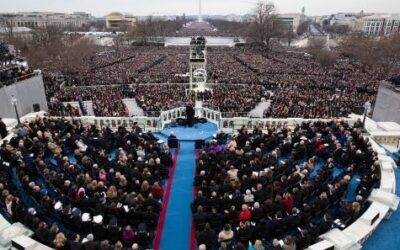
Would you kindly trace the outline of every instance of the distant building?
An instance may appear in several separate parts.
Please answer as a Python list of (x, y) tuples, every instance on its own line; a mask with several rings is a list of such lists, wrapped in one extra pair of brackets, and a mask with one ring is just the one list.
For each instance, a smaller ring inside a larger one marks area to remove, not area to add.
[(339, 13), (332, 15), (330, 19), (329, 20), (329, 25), (334, 26), (346, 26), (348, 27), (350, 31), (359, 31), (362, 29), (363, 23), (363, 12), (359, 12), (361, 13)]
[(392, 34), (400, 32), (400, 15), (388, 14), (381, 14), (365, 13), (362, 11), (358, 13), (341, 13), (333, 14), (329, 16), (323, 16), (315, 18), (315, 22), (319, 23), (322, 26), (347, 26), (351, 32), (362, 32), (367, 35), (374, 36), (383, 36)]
[(95, 20), (90, 14), (82, 12), (76, 12), (72, 14), (61, 13), (45, 12), (19, 12), (17, 13), (12, 13), (0, 14), (0, 26), (5, 27), (25, 27), (33, 29), (38, 28), (42, 28), (48, 26), (79, 28), (83, 27), (87, 25), (91, 22)]
[(128, 27), (133, 27), (136, 25), (137, 21), (137, 17), (130, 14), (124, 14), (117, 12), (113, 12), (106, 16), (106, 28), (109, 29), (119, 30), (124, 29)]
[(7, 27), (0, 27), (0, 40), (11, 36), (12, 35), (13, 37), (26, 38), (31, 38), (32, 36), (32, 29), (24, 27), (11, 27), (13, 28)]
[(291, 30), (294, 32), (296, 32), (299, 26), (304, 20), (304, 15), (302, 14), (279, 14), (277, 17), (278, 21), (281, 25), (289, 30)]
[(363, 23), (362, 32), (368, 35), (375, 36), (383, 36), (392, 34), (400, 32), (400, 15), (385, 15), (381, 14), (383, 15), (374, 15), (366, 17), (363, 18)]

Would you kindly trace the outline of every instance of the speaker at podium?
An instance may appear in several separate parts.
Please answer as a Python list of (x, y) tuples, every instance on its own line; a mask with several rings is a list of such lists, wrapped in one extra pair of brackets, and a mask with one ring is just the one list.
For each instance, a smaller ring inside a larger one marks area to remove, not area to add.
[(33, 109), (33, 112), (40, 112), (40, 104), (36, 104), (38, 103), (32, 105)]

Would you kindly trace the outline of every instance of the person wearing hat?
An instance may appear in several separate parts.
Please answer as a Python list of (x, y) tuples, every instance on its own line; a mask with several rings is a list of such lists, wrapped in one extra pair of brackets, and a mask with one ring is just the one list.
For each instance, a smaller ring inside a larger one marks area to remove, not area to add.
[(94, 240), (94, 238), (93, 234), (88, 234), (84, 240), (83, 238), (83, 249), (86, 250), (98, 250), (99, 244), (99, 242)]
[(83, 233), (86, 233), (84, 234), (91, 232), (92, 226), (91, 218), (89, 213), (83, 213), (81, 217), (81, 220), (80, 227)]
[(207, 250), (207, 246), (204, 244), (200, 244), (198, 249), (201, 250)]
[(96, 215), (98, 216), (94, 216), (93, 219), (92, 231), (96, 239), (102, 240), (102, 239), (106, 238), (107, 235), (107, 231), (103, 224), (103, 216), (101, 215)]
[(37, 213), (35, 209), (33, 208), (28, 208), (27, 213), (25, 213), (24, 220), (23, 219), (23, 224), (29, 227), (31, 227), (33, 225), (33, 221), (36, 216), (36, 212)]
[(59, 201), (57, 201), (54, 206), (54, 210), (57, 211), (61, 211), (63, 207), (63, 204)]

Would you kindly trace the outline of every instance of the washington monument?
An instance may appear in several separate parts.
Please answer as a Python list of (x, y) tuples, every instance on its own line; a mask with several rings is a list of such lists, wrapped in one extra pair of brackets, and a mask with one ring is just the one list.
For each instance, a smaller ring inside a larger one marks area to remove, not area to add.
[(198, 22), (202, 22), (203, 21), (202, 16), (202, 0), (199, 0), (199, 11)]

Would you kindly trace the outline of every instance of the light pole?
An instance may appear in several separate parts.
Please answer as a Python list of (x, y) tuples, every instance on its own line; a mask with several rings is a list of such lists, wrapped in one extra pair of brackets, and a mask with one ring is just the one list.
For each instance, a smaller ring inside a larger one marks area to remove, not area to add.
[(11, 103), (14, 107), (17, 119), (18, 125), (20, 125), (21, 124), (19, 115), (17, 107), (17, 100), (13, 94), (11, 98)]

